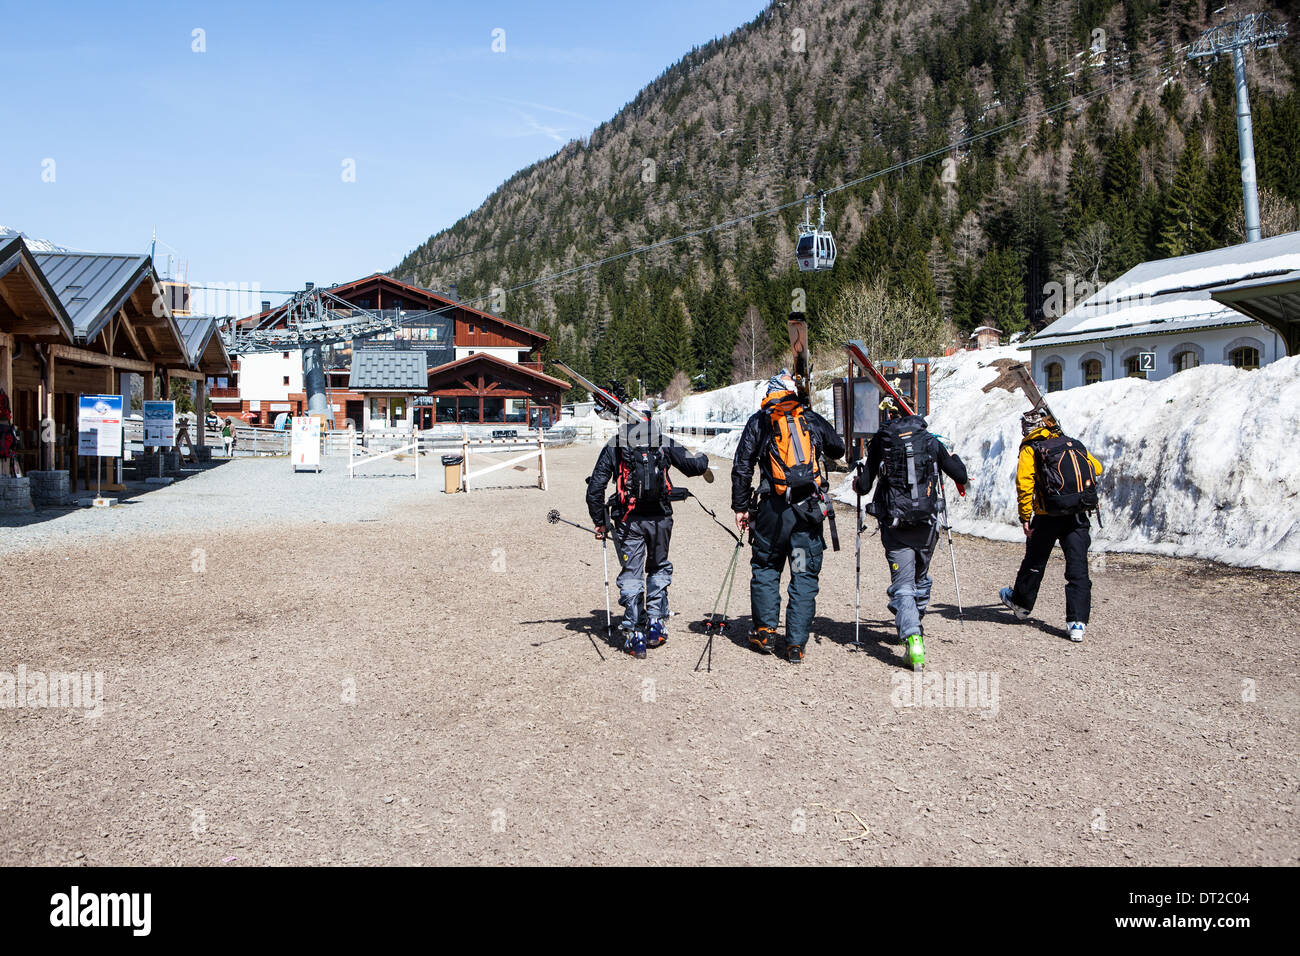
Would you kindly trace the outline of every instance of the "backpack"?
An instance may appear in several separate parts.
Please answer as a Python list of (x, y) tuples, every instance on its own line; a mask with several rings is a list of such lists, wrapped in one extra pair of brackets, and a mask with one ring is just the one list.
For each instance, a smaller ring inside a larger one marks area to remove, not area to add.
[(933, 522), (940, 508), (938, 474), (938, 459), (924, 419), (919, 416), (911, 416), (886, 423), (881, 429), (882, 455), (881, 471), (885, 475), (883, 521), (891, 527), (924, 525)]
[(824, 491), (825, 485), (817, 448), (803, 407), (793, 392), (777, 392), (765, 399), (762, 406), (769, 418), (771, 435), (767, 443), (764, 464), (770, 492), (784, 498), (804, 518), (810, 521), (821, 521), (825, 516)]
[(1036, 491), (1040, 505), (1048, 515), (1063, 516), (1095, 510), (1099, 504), (1094, 473), (1085, 446), (1076, 439), (1063, 436), (1056, 436), (1031, 443), (1035, 458)]
[(619, 447), (615, 497), (625, 522), (640, 504), (662, 504), (673, 490), (668, 475), (668, 465), (667, 456), (660, 448), (642, 447)]

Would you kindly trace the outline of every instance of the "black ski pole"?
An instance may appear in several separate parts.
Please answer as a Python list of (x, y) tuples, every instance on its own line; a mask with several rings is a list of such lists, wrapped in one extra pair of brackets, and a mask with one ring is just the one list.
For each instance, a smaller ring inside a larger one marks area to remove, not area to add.
[(563, 523), (595, 535), (598, 533), (594, 529), (561, 517), (560, 512), (554, 509), (547, 513), (547, 521), (552, 524), (559, 523)]

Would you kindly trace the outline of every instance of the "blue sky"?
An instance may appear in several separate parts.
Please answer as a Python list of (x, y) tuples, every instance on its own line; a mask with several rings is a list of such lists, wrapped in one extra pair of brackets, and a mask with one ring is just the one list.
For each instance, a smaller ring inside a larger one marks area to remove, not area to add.
[[(749, 21), (764, 7), (763, 0), (672, 0), (609, 2), (169, 3), (16, 3), (0, 1), (0, 53), (11, 91), (0, 103), (6, 141), (0, 153), (0, 224), (73, 248), (97, 251), (146, 251), (156, 225), (163, 271), (169, 247), (188, 262), (192, 283), (257, 284), (264, 290), (296, 289), (306, 281), (327, 284), (390, 268), (410, 249), (474, 208), (504, 179), (608, 119), (646, 84), (691, 48)], [(504, 30), (504, 53), (491, 49), (497, 28)], [(355, 182), (344, 182), (344, 161), (354, 161)], [(197, 29), (206, 51), (194, 52)]]

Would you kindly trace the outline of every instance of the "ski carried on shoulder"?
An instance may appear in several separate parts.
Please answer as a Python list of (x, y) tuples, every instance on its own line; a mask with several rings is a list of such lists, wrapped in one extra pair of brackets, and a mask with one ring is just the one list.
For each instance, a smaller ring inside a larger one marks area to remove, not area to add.
[(637, 424), (645, 422), (646, 416), (638, 412), (611, 391), (601, 387), (563, 363), (555, 362), (556, 367), (574, 379), (576, 383), (589, 391), (594, 401), (606, 411), (622, 416), (632, 423)]
[[(802, 312), (791, 312), (788, 317), (788, 333), (791, 349), (793, 366), (791, 373), (794, 379), (799, 400), (808, 410), (813, 408), (811, 381), (813, 365), (808, 344), (808, 333), (806, 315)], [(826, 510), (831, 538), (832, 550), (836, 552), (840, 551), (840, 544), (833, 500), (827, 506)], [(826, 463), (824, 457), (821, 465), (822, 475), (827, 476)], [(826, 477), (827, 485), (829, 490), (829, 478)]]
[(1057, 430), (1062, 431), (1059, 421), (1049, 408), (1028, 367), (1023, 363), (1018, 363), (1009, 369), (1018, 379), (1025, 394), (1032, 406), (1032, 410), (1038, 413), (1043, 417), (1045, 424)]
[(854, 364), (858, 366), (883, 394), (894, 401), (900, 411), (909, 417), (915, 413), (911, 405), (889, 382), (870, 360), (868, 355), (868, 351), (864, 343), (858, 340), (853, 340), (845, 344), (845, 349)]

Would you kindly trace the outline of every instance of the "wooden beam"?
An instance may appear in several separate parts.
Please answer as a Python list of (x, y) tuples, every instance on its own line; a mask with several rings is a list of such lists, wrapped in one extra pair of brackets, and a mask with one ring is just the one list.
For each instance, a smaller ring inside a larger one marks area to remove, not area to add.
[(46, 366), (45, 390), (41, 410), (42, 421), (40, 431), (42, 442), (41, 456), (44, 470), (54, 470), (56, 465), (55, 452), (55, 375), (56, 357), (53, 350), (59, 346), (51, 346), (45, 362)]
[(153, 370), (152, 364), (148, 362), (102, 354), (77, 347), (57, 343), (50, 346), (50, 354), (52, 358), (60, 358), (67, 361), (96, 366), (106, 367), (145, 374), (150, 374)]
[(167, 376), (180, 379), (185, 379), (193, 381), (202, 381), (204, 378), (204, 372), (187, 369), (174, 369), (168, 368), (165, 373)]
[(138, 338), (132, 325), (127, 318), (124, 309), (119, 311), (118, 320), (118, 325), (124, 332), (139, 358), (143, 359), (146, 354), (142, 348)]
[(9, 398), (11, 405), (11, 411), (16, 414), (15, 406), (16, 402), (12, 384), (12, 340), (5, 340), (9, 337), (0, 337), (0, 390)]

